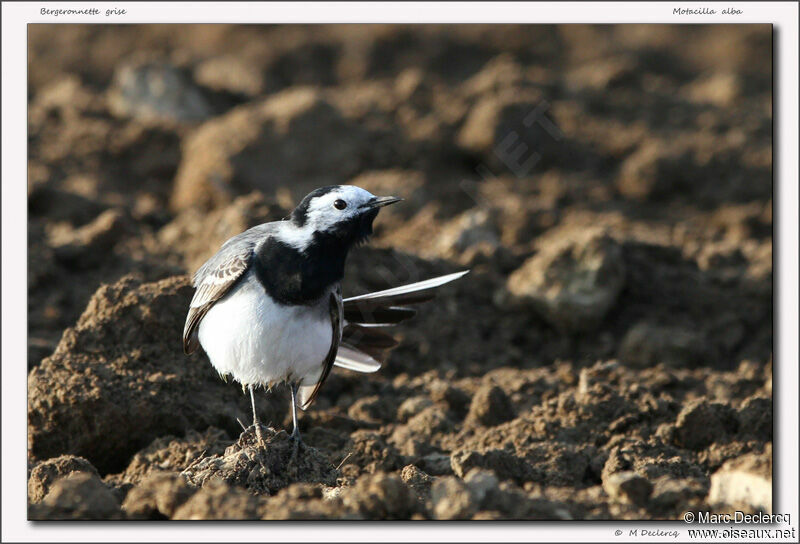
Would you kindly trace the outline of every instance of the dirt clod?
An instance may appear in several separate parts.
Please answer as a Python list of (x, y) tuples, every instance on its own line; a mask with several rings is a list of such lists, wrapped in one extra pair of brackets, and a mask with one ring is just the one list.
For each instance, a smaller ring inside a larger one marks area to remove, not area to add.
[(96, 474), (89, 472), (73, 472), (55, 481), (41, 503), (28, 514), (33, 519), (79, 519), (92, 520), (121, 519), (123, 516), (116, 497), (109, 487), (104, 484)]
[(225, 450), (224, 454), (202, 457), (188, 467), (181, 473), (192, 486), (203, 487), (209, 482), (216, 480), (222, 481), (229, 485), (241, 487), (258, 494), (271, 495), (295, 482), (310, 482), (334, 485), (337, 476), (336, 469), (322, 452), (293, 439), (285, 432), (269, 428), (262, 430), (264, 443), (259, 445), (255, 432), (255, 427), (251, 427), (240, 435), (239, 439)]
[[(45, 458), (63, 453), (84, 456), (103, 473), (119, 471), (137, 451), (159, 436), (182, 433), (187, 429), (203, 429), (213, 425), (231, 429), (237, 428), (236, 418), (245, 419), (246, 405), (240, 391), (226, 386), (205, 362), (186, 360), (181, 351), (164, 349), (181, 337), (184, 316), (192, 291), (187, 277), (176, 277), (154, 283), (144, 283), (130, 275), (111, 285), (100, 288), (75, 326), (66, 331), (54, 353), (31, 371), (28, 378), (29, 396), (28, 416), (29, 428), (29, 445), (34, 455)], [(175, 389), (179, 383), (192, 385)]]
[(381, 473), (376, 473), (359, 479), (353, 487), (342, 491), (344, 506), (360, 513), (368, 519), (408, 519), (419, 507), (415, 496), (410, 487), (403, 482), (398, 476)]
[(255, 496), (242, 489), (230, 486), (220, 479), (211, 480), (174, 511), (172, 519), (181, 520), (237, 520), (258, 519), (258, 501)]
[(675, 440), (677, 445), (694, 450), (700, 450), (721, 439), (735, 432), (738, 427), (736, 416), (731, 407), (720, 403), (709, 403), (705, 401), (695, 401), (684, 408), (678, 416), (676, 423)]
[(430, 495), (431, 486), (435, 479), (413, 464), (404, 467), (401, 472), (401, 478), (415, 493), (419, 501), (424, 503)]
[(451, 462), (453, 470), (458, 476), (463, 477), (474, 468), (479, 468), (491, 470), (500, 478), (521, 481), (532, 480), (532, 468), (526, 461), (505, 450), (489, 450), (481, 453), (473, 451), (457, 452), (451, 455)]
[(515, 418), (514, 409), (510, 401), (504, 391), (499, 386), (487, 386), (478, 390), (472, 400), (467, 418), (469, 420), (485, 426), (495, 426)]
[(99, 477), (96, 469), (90, 462), (83, 458), (70, 455), (64, 455), (56, 458), (45, 460), (34, 467), (28, 479), (28, 501), (35, 503), (41, 502), (48, 493), (53, 484), (60, 478), (69, 474), (86, 473), (92, 474)]
[(171, 519), (178, 508), (186, 502), (196, 491), (176, 472), (158, 472), (150, 475), (142, 480), (139, 485), (133, 487), (126, 497), (121, 507), (131, 519)]
[(773, 419), (773, 408), (771, 399), (763, 396), (755, 396), (746, 400), (742, 405), (738, 413), (739, 428), (741, 433), (745, 435), (750, 435), (762, 440), (768, 440), (772, 437)]

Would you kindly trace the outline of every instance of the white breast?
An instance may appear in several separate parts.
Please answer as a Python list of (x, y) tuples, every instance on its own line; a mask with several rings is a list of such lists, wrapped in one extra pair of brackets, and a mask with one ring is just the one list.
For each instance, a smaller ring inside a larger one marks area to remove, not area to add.
[(327, 297), (323, 297), (319, 304), (312, 306), (286, 306), (275, 303), (265, 292), (263, 287), (251, 271), (224, 297), (213, 306), (202, 320), (199, 327), (199, 340), (216, 370), (222, 374), (228, 374), (244, 385), (268, 385), (286, 380), (297, 380), (314, 381), (319, 374), (332, 341), (332, 328)]

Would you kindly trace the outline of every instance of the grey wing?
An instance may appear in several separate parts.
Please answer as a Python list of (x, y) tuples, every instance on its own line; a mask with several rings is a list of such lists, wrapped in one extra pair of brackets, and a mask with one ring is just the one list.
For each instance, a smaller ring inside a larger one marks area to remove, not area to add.
[(183, 333), (183, 346), (185, 354), (192, 354), (199, 346), (198, 327), (202, 319), (215, 303), (225, 295), (247, 271), (251, 262), (257, 245), (268, 232), (267, 225), (260, 225), (228, 240), (216, 254), (212, 257), (195, 273), (193, 280), (196, 290), (190, 305)]
[(306, 410), (310, 404), (314, 401), (318, 394), (321, 386), (329, 375), (337, 358), (340, 347), (343, 325), (342, 314), (343, 316), (343, 306), (341, 292), (340, 286), (329, 296), (329, 308), (332, 330), (332, 338), (331, 345), (324, 361), (322, 371), (318, 380), (314, 385), (304, 385), (299, 388), (299, 405), (301, 409)]

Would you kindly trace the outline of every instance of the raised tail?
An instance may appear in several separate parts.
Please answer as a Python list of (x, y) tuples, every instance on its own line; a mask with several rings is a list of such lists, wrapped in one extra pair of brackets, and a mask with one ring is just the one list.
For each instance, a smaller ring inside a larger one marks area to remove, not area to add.
[(416, 315), (416, 310), (407, 306), (431, 300), (435, 297), (435, 288), (453, 281), (467, 274), (470, 270), (466, 270), (398, 287), (348, 298), (343, 300), (344, 324), (341, 347), (334, 362), (335, 366), (366, 373), (377, 371), (388, 352), (398, 344), (397, 340), (382, 329), (394, 325)]

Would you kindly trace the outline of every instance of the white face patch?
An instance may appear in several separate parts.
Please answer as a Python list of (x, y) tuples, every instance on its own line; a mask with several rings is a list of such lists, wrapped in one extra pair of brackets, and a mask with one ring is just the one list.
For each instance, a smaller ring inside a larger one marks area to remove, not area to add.
[(339, 222), (343, 222), (364, 212), (359, 208), (376, 197), (369, 192), (356, 186), (344, 185), (335, 190), (322, 195), (311, 200), (307, 213), (307, 224), (313, 225), (314, 230), (324, 231), (329, 229)]
[(322, 232), (330, 230), (338, 224), (349, 220), (364, 212), (362, 206), (375, 198), (373, 194), (359, 187), (350, 185), (341, 185), (335, 189), (318, 196), (312, 198), (305, 212), (304, 223), (299, 227), (288, 224), (282, 230), (280, 237), (282, 241), (299, 249), (305, 248), (315, 232)]

